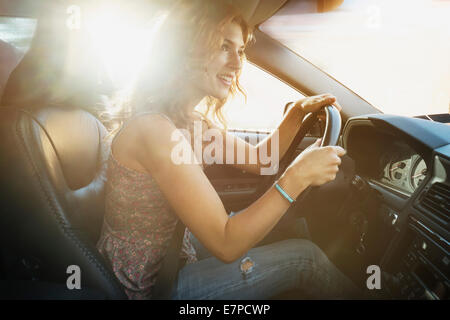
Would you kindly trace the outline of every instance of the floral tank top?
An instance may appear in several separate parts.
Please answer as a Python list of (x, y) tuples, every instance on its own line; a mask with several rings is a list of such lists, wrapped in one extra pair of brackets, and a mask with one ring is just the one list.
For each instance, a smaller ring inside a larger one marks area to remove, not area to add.
[[(122, 284), (129, 299), (150, 299), (159, 269), (166, 254), (178, 220), (155, 180), (150, 175), (126, 167), (117, 161), (110, 150), (108, 162), (107, 179), (105, 190), (106, 203), (104, 220), (101, 234), (97, 246), (98, 250), (110, 263), (114, 273)], [(195, 250), (190, 241), (188, 229), (186, 229), (180, 256), (187, 264), (197, 261)]]

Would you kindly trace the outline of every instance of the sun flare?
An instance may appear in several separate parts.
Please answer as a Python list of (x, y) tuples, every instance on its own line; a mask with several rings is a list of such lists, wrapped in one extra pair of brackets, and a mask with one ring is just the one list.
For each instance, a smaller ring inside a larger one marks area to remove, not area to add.
[(137, 75), (142, 66), (148, 58), (151, 51), (152, 43), (153, 38), (159, 27), (167, 15), (160, 12), (155, 14), (152, 18), (144, 22), (131, 14), (127, 14), (121, 11), (119, 7), (111, 7), (98, 8), (95, 10), (95, 14), (91, 14), (88, 18), (86, 23), (96, 52), (98, 56), (99, 61), (104, 64), (106, 71), (116, 87), (120, 89), (125, 89), (133, 85)]

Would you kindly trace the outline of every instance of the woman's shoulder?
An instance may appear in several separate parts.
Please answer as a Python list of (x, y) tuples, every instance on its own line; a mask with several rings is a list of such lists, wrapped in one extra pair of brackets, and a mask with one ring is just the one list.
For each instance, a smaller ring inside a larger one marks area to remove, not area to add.
[(123, 125), (120, 131), (115, 135), (114, 140), (122, 139), (126, 136), (131, 139), (125, 139), (139, 142), (138, 144), (142, 143), (142, 139), (148, 140), (149, 139), (159, 140), (164, 137), (164, 133), (168, 131), (172, 131), (176, 127), (171, 119), (166, 115), (162, 113), (153, 113), (147, 112), (145, 113), (137, 114), (127, 120)]
[(166, 113), (160, 112), (141, 112), (132, 117), (139, 123), (145, 126), (145, 125), (150, 123), (154, 125), (160, 125), (169, 124), (175, 127), (176, 127), (173, 120)]
[(197, 120), (202, 122), (202, 123), (203, 128), (210, 129), (215, 129), (220, 130), (222, 131), (223, 129), (221, 128), (212, 121), (206, 116), (203, 113), (197, 112), (196, 111), (195, 115), (197, 118)]
[(177, 127), (171, 119), (171, 118), (166, 115), (162, 113), (147, 113), (139, 116), (136, 121), (133, 125), (139, 142), (138, 144), (148, 147), (154, 150), (155, 147), (159, 148), (163, 148), (169, 145), (174, 131), (177, 130)]
[[(171, 120), (168, 116), (161, 113), (147, 113), (134, 116), (128, 120), (114, 138), (111, 145), (111, 150), (119, 161), (136, 170), (143, 172), (148, 172), (148, 161), (155, 162), (151, 160), (165, 158), (170, 155), (171, 147), (171, 139), (172, 133), (176, 128)], [(146, 159), (145, 164), (141, 159)]]

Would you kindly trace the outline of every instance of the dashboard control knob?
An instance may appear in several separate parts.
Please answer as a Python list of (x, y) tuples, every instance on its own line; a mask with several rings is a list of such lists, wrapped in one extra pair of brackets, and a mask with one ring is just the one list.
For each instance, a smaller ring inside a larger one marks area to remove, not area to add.
[(398, 219), (398, 214), (397, 214), (393, 212), (392, 211), (389, 215), (390, 220), (390, 224), (393, 226), (395, 225)]
[(360, 176), (356, 175), (352, 178), (351, 184), (356, 190), (361, 191), (366, 188), (366, 183)]

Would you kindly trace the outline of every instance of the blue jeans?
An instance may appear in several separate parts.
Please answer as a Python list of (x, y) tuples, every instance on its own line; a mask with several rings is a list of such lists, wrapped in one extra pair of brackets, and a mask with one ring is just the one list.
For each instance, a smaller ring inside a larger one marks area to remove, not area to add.
[(361, 298), (361, 291), (343, 274), (333, 265), (319, 247), (310, 241), (303, 239), (290, 239), (251, 249), (244, 256), (232, 263), (226, 264), (214, 257), (201, 245), (197, 239), (193, 238), (192, 242), (197, 251), (198, 262), (186, 265), (180, 270), (173, 299), (225, 299), (229, 300), (240, 299), (268, 299), (289, 291), (299, 292), (302, 297), (312, 299), (344, 299)]

